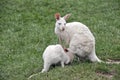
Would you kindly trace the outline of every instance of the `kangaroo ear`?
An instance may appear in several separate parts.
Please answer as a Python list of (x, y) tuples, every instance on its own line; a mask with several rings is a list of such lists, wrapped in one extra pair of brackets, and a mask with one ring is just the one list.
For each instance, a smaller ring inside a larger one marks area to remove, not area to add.
[(70, 51), (66, 48), (64, 48), (64, 51), (66, 52)]
[(60, 13), (56, 13), (55, 15), (55, 19), (58, 20), (60, 19)]
[(65, 21), (66, 20), (72, 15), (70, 14), (66, 14), (64, 17)]

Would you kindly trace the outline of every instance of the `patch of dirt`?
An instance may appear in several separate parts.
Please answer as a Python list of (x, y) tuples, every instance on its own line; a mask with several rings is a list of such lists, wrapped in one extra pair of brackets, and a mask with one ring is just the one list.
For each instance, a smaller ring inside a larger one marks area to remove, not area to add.
[[(96, 73), (97, 75), (105, 77), (111, 80), (114, 76), (115, 74), (116, 76), (116, 71), (114, 70), (105, 70), (103, 69), (105, 68), (96, 70)], [(104, 63), (111, 64), (120, 64), (120, 59), (106, 59), (108, 60)]]
[(107, 59), (107, 62), (105, 63), (112, 64), (120, 64), (120, 59)]
[(109, 79), (112, 79), (115, 74), (115, 71), (107, 72), (100, 71), (96, 71), (97, 75), (105, 77)]

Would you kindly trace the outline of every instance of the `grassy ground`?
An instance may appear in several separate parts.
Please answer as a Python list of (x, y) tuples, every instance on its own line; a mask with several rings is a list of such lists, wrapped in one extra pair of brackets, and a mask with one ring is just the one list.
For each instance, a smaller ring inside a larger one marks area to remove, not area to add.
[[(58, 43), (57, 37), (54, 33), (54, 24), (55, 22), (54, 15), (56, 12), (60, 12), (62, 16), (68, 13), (71, 13), (72, 15), (68, 22), (75, 21), (79, 21), (85, 24), (90, 28), (94, 35), (96, 39), (96, 52), (99, 58), (103, 60), (107, 60), (109, 58), (120, 59), (120, 5), (120, 1), (118, 0), (0, 0), (0, 80), (25, 80), (32, 74), (37, 73), (42, 70), (43, 62), (41, 57), (44, 50), (48, 45)], [(48, 73), (40, 74), (39, 74), (31, 78), (31, 80), (110, 80), (108, 79), (118, 80), (120, 77), (120, 65), (112, 64), (111, 65), (99, 63), (91, 63), (87, 61), (79, 62), (76, 59), (71, 65), (67, 66), (66, 65), (64, 69), (59, 66), (52, 68)], [(114, 75), (113, 78), (109, 78), (101, 75), (98, 75), (99, 71), (101, 73), (112, 73), (113, 71)]]

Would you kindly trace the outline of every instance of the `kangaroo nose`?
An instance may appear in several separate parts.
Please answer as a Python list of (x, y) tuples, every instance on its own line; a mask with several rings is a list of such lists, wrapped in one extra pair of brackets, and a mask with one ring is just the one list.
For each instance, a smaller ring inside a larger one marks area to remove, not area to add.
[(62, 32), (63, 31), (66, 29), (62, 28)]

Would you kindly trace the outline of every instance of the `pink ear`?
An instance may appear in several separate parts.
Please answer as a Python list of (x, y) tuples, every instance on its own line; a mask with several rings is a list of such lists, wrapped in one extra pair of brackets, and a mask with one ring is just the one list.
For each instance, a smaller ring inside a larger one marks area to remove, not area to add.
[(65, 21), (66, 20), (72, 15), (70, 14), (66, 14), (64, 17)]
[(56, 13), (55, 16), (55, 17), (58, 21), (60, 18), (60, 13)]

